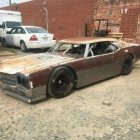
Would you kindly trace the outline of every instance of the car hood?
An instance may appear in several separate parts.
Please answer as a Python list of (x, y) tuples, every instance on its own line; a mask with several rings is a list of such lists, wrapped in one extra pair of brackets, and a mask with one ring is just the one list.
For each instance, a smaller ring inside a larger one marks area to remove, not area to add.
[(31, 55), (20, 57), (14, 58), (10, 60), (8, 59), (9, 60), (5, 60), (1, 62), (0, 63), (0, 72), (4, 73), (13, 74), (17, 73), (19, 72), (24, 74), (27, 75), (33, 72), (43, 69), (48, 68), (52, 66), (56, 66), (61, 64), (65, 64), (67, 62), (74, 60), (74, 58), (58, 55), (54, 55), (49, 53), (43, 53), (41, 54), (37, 54)]

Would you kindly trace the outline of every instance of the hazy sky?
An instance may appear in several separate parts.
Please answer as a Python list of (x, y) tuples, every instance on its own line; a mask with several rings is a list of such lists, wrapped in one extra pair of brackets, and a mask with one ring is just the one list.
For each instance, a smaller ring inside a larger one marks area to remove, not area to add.
[[(9, 4), (9, 0), (0, 0), (0, 7), (8, 6)], [(12, 3), (20, 3), (29, 1), (31, 0), (11, 0)]]

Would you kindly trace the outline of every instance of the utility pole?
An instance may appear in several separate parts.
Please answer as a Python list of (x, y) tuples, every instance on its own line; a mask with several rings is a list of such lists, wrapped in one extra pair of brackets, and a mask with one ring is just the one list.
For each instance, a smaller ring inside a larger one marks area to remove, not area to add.
[(10, 8), (12, 4), (11, 1), (12, 0), (9, 0), (9, 4)]
[(45, 9), (45, 14), (46, 18), (45, 16), (46, 22), (46, 27), (48, 32), (48, 11), (46, 7), (46, 2), (44, 0), (43, 7), (44, 11)]

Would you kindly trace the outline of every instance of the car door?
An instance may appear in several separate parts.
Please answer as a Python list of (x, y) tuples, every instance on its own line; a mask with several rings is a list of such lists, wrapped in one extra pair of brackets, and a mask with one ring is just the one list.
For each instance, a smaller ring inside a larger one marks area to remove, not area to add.
[[(89, 52), (86, 54), (84, 59), (79, 62), (80, 67), (80, 71), (78, 73), (78, 87), (89, 84), (102, 80), (103, 80), (110, 77), (115, 76), (117, 73), (114, 66), (115, 66), (115, 63), (114, 50), (110, 51), (109, 53), (105, 53), (104, 50), (107, 47), (103, 47), (105, 48), (101, 50), (99, 48), (98, 51), (100, 50), (100, 53), (97, 54), (97, 51), (95, 54), (94, 48), (89, 47)], [(96, 43), (96, 48), (97, 46), (98, 48), (100, 44), (101, 47), (105, 45), (105, 43), (104, 42), (102, 43)], [(97, 44), (99, 44), (98, 46)], [(101, 52), (102, 50), (102, 54)]]
[(24, 29), (21, 27), (17, 27), (16, 31), (14, 35), (14, 46), (20, 47), (20, 42), (23, 37), (26, 33)]
[(14, 46), (14, 35), (16, 34), (16, 30), (17, 28), (16, 27), (12, 29), (6, 36), (6, 41), (8, 45)]

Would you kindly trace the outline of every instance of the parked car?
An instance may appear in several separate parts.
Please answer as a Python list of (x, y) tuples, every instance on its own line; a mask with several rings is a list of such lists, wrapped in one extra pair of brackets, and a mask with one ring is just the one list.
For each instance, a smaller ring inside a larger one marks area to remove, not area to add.
[(25, 52), (26, 51), (29, 49), (42, 48), (47, 48), (53, 46), (55, 44), (54, 35), (49, 33), (44, 29), (40, 27), (34, 26), (17, 26), (13, 28), (12, 29), (9, 33), (8, 31), (7, 35), (2, 39), (2, 42), (3, 46), (13, 46), (20, 47), (21, 51)]
[(126, 75), (130, 73), (132, 69), (133, 63), (140, 59), (140, 46), (137, 44), (131, 44), (118, 40), (111, 38), (89, 38), (84, 37), (82, 38), (77, 38), (61, 40), (56, 43), (47, 53), (35, 54), (30, 55), (17, 58), (14, 58), (10, 60), (6, 60), (0, 63), (0, 85), (6, 92), (9, 95), (30, 103), (36, 101), (46, 98), (49, 95), (56, 98), (61, 98), (66, 96), (70, 94), (73, 89), (81, 87), (99, 81), (122, 74), (122, 75)]

